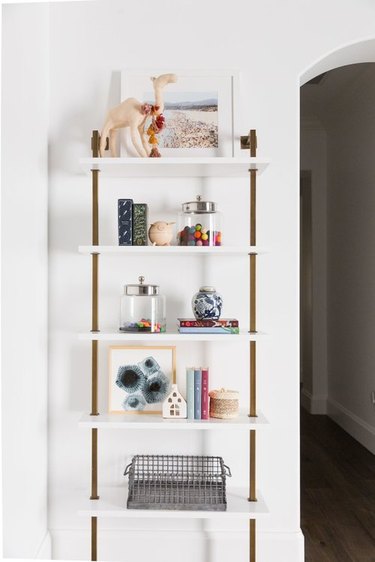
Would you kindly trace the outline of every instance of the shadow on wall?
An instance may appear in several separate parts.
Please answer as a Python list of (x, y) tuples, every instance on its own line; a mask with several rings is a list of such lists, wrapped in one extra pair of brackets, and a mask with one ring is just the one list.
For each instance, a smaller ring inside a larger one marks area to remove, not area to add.
[(108, 97), (107, 107), (101, 107), (99, 91), (99, 84), (93, 84), (91, 88), (87, 86), (85, 91), (91, 91), (92, 95), (89, 99), (88, 104), (86, 98), (84, 102), (80, 101), (74, 106), (69, 108), (69, 113), (64, 114), (60, 113), (60, 121), (56, 128), (52, 133), (49, 140), (49, 155), (48, 170), (50, 177), (57, 172), (68, 175), (80, 173), (80, 169), (77, 160), (77, 154), (88, 157), (92, 156), (91, 147), (91, 141), (93, 126), (93, 116), (96, 116), (94, 128), (101, 131), (107, 112), (110, 108), (120, 103), (121, 91), (121, 71), (113, 71), (111, 75)]

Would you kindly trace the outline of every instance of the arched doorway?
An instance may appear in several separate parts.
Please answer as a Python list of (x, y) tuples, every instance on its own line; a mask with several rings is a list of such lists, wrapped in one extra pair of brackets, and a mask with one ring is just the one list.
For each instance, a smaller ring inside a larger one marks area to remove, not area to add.
[(326, 57), (303, 75), (301, 94), (301, 158), (302, 182), (301, 227), (302, 269), (301, 282), (302, 310), (310, 311), (306, 303), (311, 299), (311, 318), (300, 323), (304, 342), (310, 329), (311, 360), (307, 343), (301, 353), (305, 363), (301, 403), (310, 414), (302, 413), (301, 427), (302, 525), (306, 542), (306, 560), (311, 562), (327, 560), (371, 561), (375, 550), (375, 544), (370, 527), (375, 507), (375, 407), (372, 396), (375, 385), (375, 357), (374, 344), (375, 308), (375, 223), (375, 165), (373, 156), (375, 144), (375, 113), (372, 109), (375, 90), (375, 41), (371, 40), (346, 47)]

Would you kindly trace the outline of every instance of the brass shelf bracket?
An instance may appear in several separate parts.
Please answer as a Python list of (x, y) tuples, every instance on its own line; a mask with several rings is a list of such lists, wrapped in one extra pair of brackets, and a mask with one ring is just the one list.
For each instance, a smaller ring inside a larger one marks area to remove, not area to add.
[[(241, 149), (246, 150), (244, 149), (250, 150), (251, 154), (249, 155), (255, 157), (256, 155), (257, 145), (256, 130), (252, 129), (254, 130), (250, 130), (248, 135), (243, 136), (242, 134), (240, 137), (240, 143)], [(253, 155), (252, 152), (253, 152), (255, 153)]]

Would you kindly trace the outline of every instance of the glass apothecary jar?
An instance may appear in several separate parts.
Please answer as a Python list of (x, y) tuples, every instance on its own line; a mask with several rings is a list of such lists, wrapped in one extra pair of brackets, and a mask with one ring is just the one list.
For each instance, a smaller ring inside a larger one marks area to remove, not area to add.
[(178, 216), (178, 223), (177, 244), (181, 246), (221, 246), (222, 242), (221, 221), (221, 214), (217, 209), (216, 203), (212, 201), (203, 201), (198, 194), (196, 201), (186, 202), (182, 204), (182, 210)]
[(121, 298), (120, 325), (120, 331), (136, 333), (143, 332), (158, 333), (166, 331), (166, 301), (165, 296), (159, 293), (159, 285), (144, 284), (144, 277), (139, 276), (139, 284), (129, 284), (124, 286), (124, 294)]

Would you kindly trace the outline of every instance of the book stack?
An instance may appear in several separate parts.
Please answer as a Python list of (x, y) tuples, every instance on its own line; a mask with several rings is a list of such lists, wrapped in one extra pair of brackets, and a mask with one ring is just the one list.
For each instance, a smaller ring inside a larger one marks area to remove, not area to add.
[(198, 333), (239, 334), (239, 322), (235, 319), (221, 319), (217, 320), (209, 319), (200, 320), (184, 318), (178, 318), (178, 331), (181, 333)]
[(209, 372), (208, 368), (195, 368), (191, 367), (186, 369), (186, 385), (187, 407), (187, 415), (188, 419), (202, 419), (204, 420), (209, 419), (209, 396), (208, 392), (209, 388)]
[(132, 199), (118, 199), (118, 233), (119, 245), (132, 246), (146, 246), (148, 243), (147, 235), (148, 217), (148, 206), (144, 203), (134, 203)]

